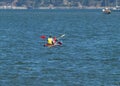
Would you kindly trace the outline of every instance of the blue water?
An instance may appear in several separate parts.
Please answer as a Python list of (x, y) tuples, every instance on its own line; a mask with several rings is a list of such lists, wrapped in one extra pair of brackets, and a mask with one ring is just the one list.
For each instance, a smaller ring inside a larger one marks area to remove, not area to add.
[[(120, 15), (117, 11), (109, 15), (102, 14), (101, 11), (83, 10), (0, 10), (0, 86), (120, 86)], [(63, 33), (65, 36), (60, 39), (64, 45), (51, 48), (43, 47), (43, 46), (46, 41), (40, 38), (41, 35), (49, 36), (50, 35), (60, 37)]]

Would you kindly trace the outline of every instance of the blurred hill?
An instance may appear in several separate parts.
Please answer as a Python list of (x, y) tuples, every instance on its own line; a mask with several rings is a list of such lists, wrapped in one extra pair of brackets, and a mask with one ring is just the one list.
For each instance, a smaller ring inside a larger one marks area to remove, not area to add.
[(0, 0), (0, 6), (10, 6), (8, 5), (12, 6), (16, 6), (15, 7), (19, 6), (20, 7), (24, 7), (22, 6), (29, 8), (29, 7), (33, 8), (46, 7), (77, 7), (81, 8), (86, 7), (96, 7), (111, 6), (111, 7), (116, 5), (114, 4), (116, 3), (115, 0)]

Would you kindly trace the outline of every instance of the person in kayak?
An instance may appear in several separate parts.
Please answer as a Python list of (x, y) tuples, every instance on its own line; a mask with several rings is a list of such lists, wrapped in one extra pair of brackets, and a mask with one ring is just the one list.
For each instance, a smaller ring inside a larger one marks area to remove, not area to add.
[(54, 46), (57, 42), (57, 38), (55, 37), (53, 37), (53, 40)]
[(52, 36), (49, 36), (47, 40), (47, 44), (54, 45), (53, 39)]

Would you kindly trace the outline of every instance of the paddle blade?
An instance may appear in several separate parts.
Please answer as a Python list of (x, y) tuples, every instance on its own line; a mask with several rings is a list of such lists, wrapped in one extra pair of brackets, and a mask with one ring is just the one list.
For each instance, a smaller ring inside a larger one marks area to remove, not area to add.
[(45, 39), (47, 37), (43, 35), (44, 36), (40, 36), (41, 39)]
[(62, 35), (60, 36), (63, 37), (66, 35), (64, 34)]
[(57, 43), (60, 45), (62, 45), (62, 43), (60, 42)]
[(65, 34), (62, 35), (56, 39), (60, 40), (59, 39), (65, 36)]

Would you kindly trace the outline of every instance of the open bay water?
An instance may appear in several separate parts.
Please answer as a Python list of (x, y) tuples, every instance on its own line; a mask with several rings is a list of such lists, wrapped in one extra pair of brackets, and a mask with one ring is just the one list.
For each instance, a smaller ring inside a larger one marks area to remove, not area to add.
[[(100, 12), (102, 11), (85, 10), (0, 10), (0, 86), (120, 86), (120, 12), (114, 12), (108, 16)], [(43, 46), (46, 41), (40, 38), (41, 35), (49, 36), (50, 35), (58, 37), (64, 34), (66, 36), (60, 39), (64, 45), (51, 48), (43, 47)]]

